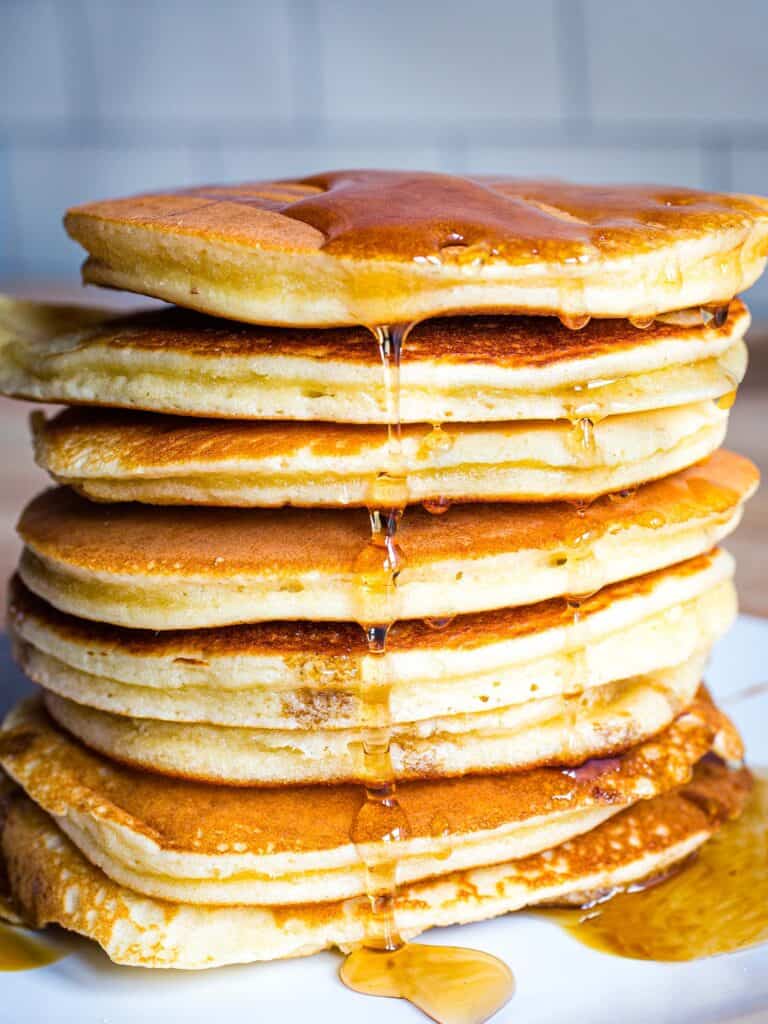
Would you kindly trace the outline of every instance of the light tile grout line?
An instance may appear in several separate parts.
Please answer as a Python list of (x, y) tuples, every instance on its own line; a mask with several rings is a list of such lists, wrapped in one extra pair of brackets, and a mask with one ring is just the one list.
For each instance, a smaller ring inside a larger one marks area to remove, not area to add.
[(304, 137), (297, 136), (297, 122), (291, 119), (229, 119), (176, 121), (113, 118), (106, 122), (97, 116), (82, 116), (69, 119), (44, 119), (0, 122), (0, 145), (43, 146), (103, 145), (131, 148), (149, 145), (162, 149), (183, 146), (195, 149), (219, 145), (243, 145), (243, 139), (258, 133), (259, 145), (276, 147), (315, 144), (370, 146), (385, 137), (388, 145), (403, 146), (414, 144), (442, 146), (453, 137), (469, 145), (558, 145), (579, 144), (592, 147), (621, 146), (630, 149), (656, 148), (667, 145), (697, 147), (716, 139), (718, 145), (757, 150), (768, 149), (768, 125), (707, 126), (695, 121), (655, 121), (590, 123), (588, 132), (574, 136), (560, 120), (521, 120), (498, 118), (432, 121), (368, 120), (323, 121), (322, 129)]

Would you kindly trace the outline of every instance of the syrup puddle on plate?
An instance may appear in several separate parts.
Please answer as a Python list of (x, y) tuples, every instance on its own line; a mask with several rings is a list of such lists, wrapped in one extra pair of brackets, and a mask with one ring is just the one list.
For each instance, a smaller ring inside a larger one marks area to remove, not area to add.
[(56, 962), (66, 956), (71, 950), (65, 941), (59, 942), (46, 934), (36, 934), (20, 926), (0, 922), (0, 971), (9, 972), (30, 970)]
[(406, 999), (440, 1024), (481, 1024), (489, 1019), (513, 997), (515, 986), (513, 974), (502, 961), (488, 953), (464, 948), (407, 943), (394, 950), (378, 950), (362, 947), (350, 953), (340, 969), (341, 980), (352, 990), (365, 994)]
[(594, 906), (578, 910), (542, 909), (536, 915), (559, 924), (581, 943), (599, 951), (629, 958), (662, 961), (687, 961), (745, 949), (768, 941), (768, 769), (755, 770), (754, 788), (742, 816), (726, 824), (708, 840), (680, 871), (658, 884), (641, 887), (640, 891), (626, 891)]

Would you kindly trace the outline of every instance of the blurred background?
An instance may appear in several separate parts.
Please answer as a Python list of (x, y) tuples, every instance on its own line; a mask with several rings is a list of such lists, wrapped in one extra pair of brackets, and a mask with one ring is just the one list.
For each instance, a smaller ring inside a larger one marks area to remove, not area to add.
[[(467, 5), (436, 0), (206, 0), (0, 0), (0, 289), (17, 293), (115, 303), (115, 296), (78, 286), (79, 251), (60, 228), (62, 212), (73, 203), (171, 185), (298, 175), (341, 166), (415, 167), (466, 173), (486, 171), (608, 182), (643, 181), (768, 194), (768, 4), (762, 0), (532, 0), (488, 0)], [(768, 279), (749, 294), (754, 310), (751, 383), (743, 388), (734, 415), (730, 442), (768, 466), (768, 430), (764, 419), (768, 389)], [(15, 556), (10, 527), (22, 500), (44, 482), (31, 464), (24, 410), (0, 399), (0, 448), (4, 483), (0, 492), (0, 573), (5, 574)], [(748, 552), (749, 575), (742, 579), (744, 606), (767, 611), (768, 548), (759, 530), (768, 528), (768, 507), (756, 500), (733, 548)]]

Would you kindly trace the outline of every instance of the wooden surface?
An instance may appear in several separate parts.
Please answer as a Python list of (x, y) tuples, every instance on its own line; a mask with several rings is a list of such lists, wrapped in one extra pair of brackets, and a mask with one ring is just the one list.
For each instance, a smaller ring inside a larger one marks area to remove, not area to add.
[[(726, 543), (737, 559), (737, 579), (742, 610), (768, 617), (768, 325), (757, 324), (750, 333), (750, 370), (732, 411), (727, 443), (729, 447), (749, 456), (758, 464), (767, 483), (747, 505), (743, 522), (738, 530)], [(18, 557), (19, 546), (13, 527), (24, 502), (48, 483), (46, 475), (35, 466), (32, 458), (27, 420), (31, 411), (38, 406), (0, 398), (0, 457), (2, 461), (2, 486), (0, 490), (0, 579), (8, 578)], [(95, 289), (81, 289), (69, 286), (46, 286), (15, 287), (14, 293), (45, 297), (55, 301), (89, 301), (94, 304), (130, 306), (148, 301)]]

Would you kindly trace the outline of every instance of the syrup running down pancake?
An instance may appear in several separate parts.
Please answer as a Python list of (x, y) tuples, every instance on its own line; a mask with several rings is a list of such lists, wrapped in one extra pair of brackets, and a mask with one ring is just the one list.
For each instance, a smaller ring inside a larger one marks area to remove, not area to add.
[[(365, 940), (368, 909), (362, 900), (288, 906), (217, 906), (184, 901), (176, 903), (142, 895), (112, 880), (83, 856), (50, 817), (23, 796), (12, 802), (1, 840), (15, 895), (26, 920), (38, 926), (53, 922), (96, 940), (116, 963), (157, 968), (203, 969), (230, 964), (308, 955), (333, 946), (349, 950)], [(571, 901), (581, 903), (670, 869), (685, 860), (744, 807), (750, 788), (749, 772), (703, 761), (690, 782), (670, 793), (638, 803), (555, 851), (547, 850), (523, 859), (460, 871), (435, 879), (403, 885), (396, 898), (403, 937), (412, 938), (431, 927), (478, 921), (540, 903)]]
[[(364, 894), (366, 887), (364, 852), (381, 844), (375, 826), (352, 842), (351, 835), (366, 795), (359, 785), (286, 787), (267, 789), (216, 786), (158, 776), (121, 765), (87, 749), (53, 723), (36, 701), (21, 703), (8, 718), (0, 735), (0, 761), (7, 772), (58, 824), (87, 857), (116, 881), (149, 896), (192, 903), (269, 905), (320, 903)], [(399, 844), (399, 879), (409, 882), (526, 857), (565, 843), (638, 802), (667, 793), (688, 780), (692, 768), (711, 749), (732, 762), (742, 757), (741, 743), (731, 724), (702, 691), (687, 710), (662, 733), (616, 757), (572, 769), (544, 768), (508, 774), (405, 783), (398, 788), (398, 798), (409, 829)]]
[(360, 511), (216, 509), (93, 504), (64, 489), (45, 491), (25, 509), (18, 528), (26, 547), (18, 570), (28, 588), (64, 612), (119, 625), (153, 629), (193, 628), (277, 619), (326, 621), (391, 622), (399, 618), (442, 617), (592, 592), (607, 584), (667, 566), (706, 552), (737, 525), (742, 505), (757, 485), (758, 472), (749, 461), (722, 449), (703, 462), (670, 477), (644, 485), (617, 501), (608, 495), (581, 509), (568, 504), (482, 504), (457, 506), (438, 518), (416, 507), (404, 517), (396, 542), (403, 559), (394, 593), (369, 587), (370, 564), (364, 560), (370, 535), (369, 517)]
[[(387, 424), (393, 414), (376, 342), (365, 328), (292, 330), (236, 324), (176, 309), (122, 316), (113, 311), (28, 303), (0, 297), (0, 392), (17, 397), (54, 402), (111, 406), (178, 414), (231, 418)], [(743, 376), (747, 362), (743, 337), (750, 320), (745, 304), (735, 299), (722, 319), (688, 311), (639, 328), (625, 321), (595, 321), (575, 332), (549, 317), (466, 317), (425, 321), (409, 331), (399, 369), (398, 401), (400, 422), (429, 424), (593, 418), (663, 409), (731, 395)]]
[(556, 313), (579, 325), (588, 316), (648, 318), (662, 311), (727, 301), (754, 282), (764, 268), (768, 242), (768, 205), (761, 198), (652, 186), (593, 186), (498, 177), (473, 179), (433, 173), (360, 170), (320, 174), (303, 179), (203, 187), (86, 204), (68, 211), (65, 228), (90, 254), (83, 271), (85, 281), (144, 293), (220, 316), (251, 322), (307, 326), (409, 322), (440, 314), (470, 311)]

